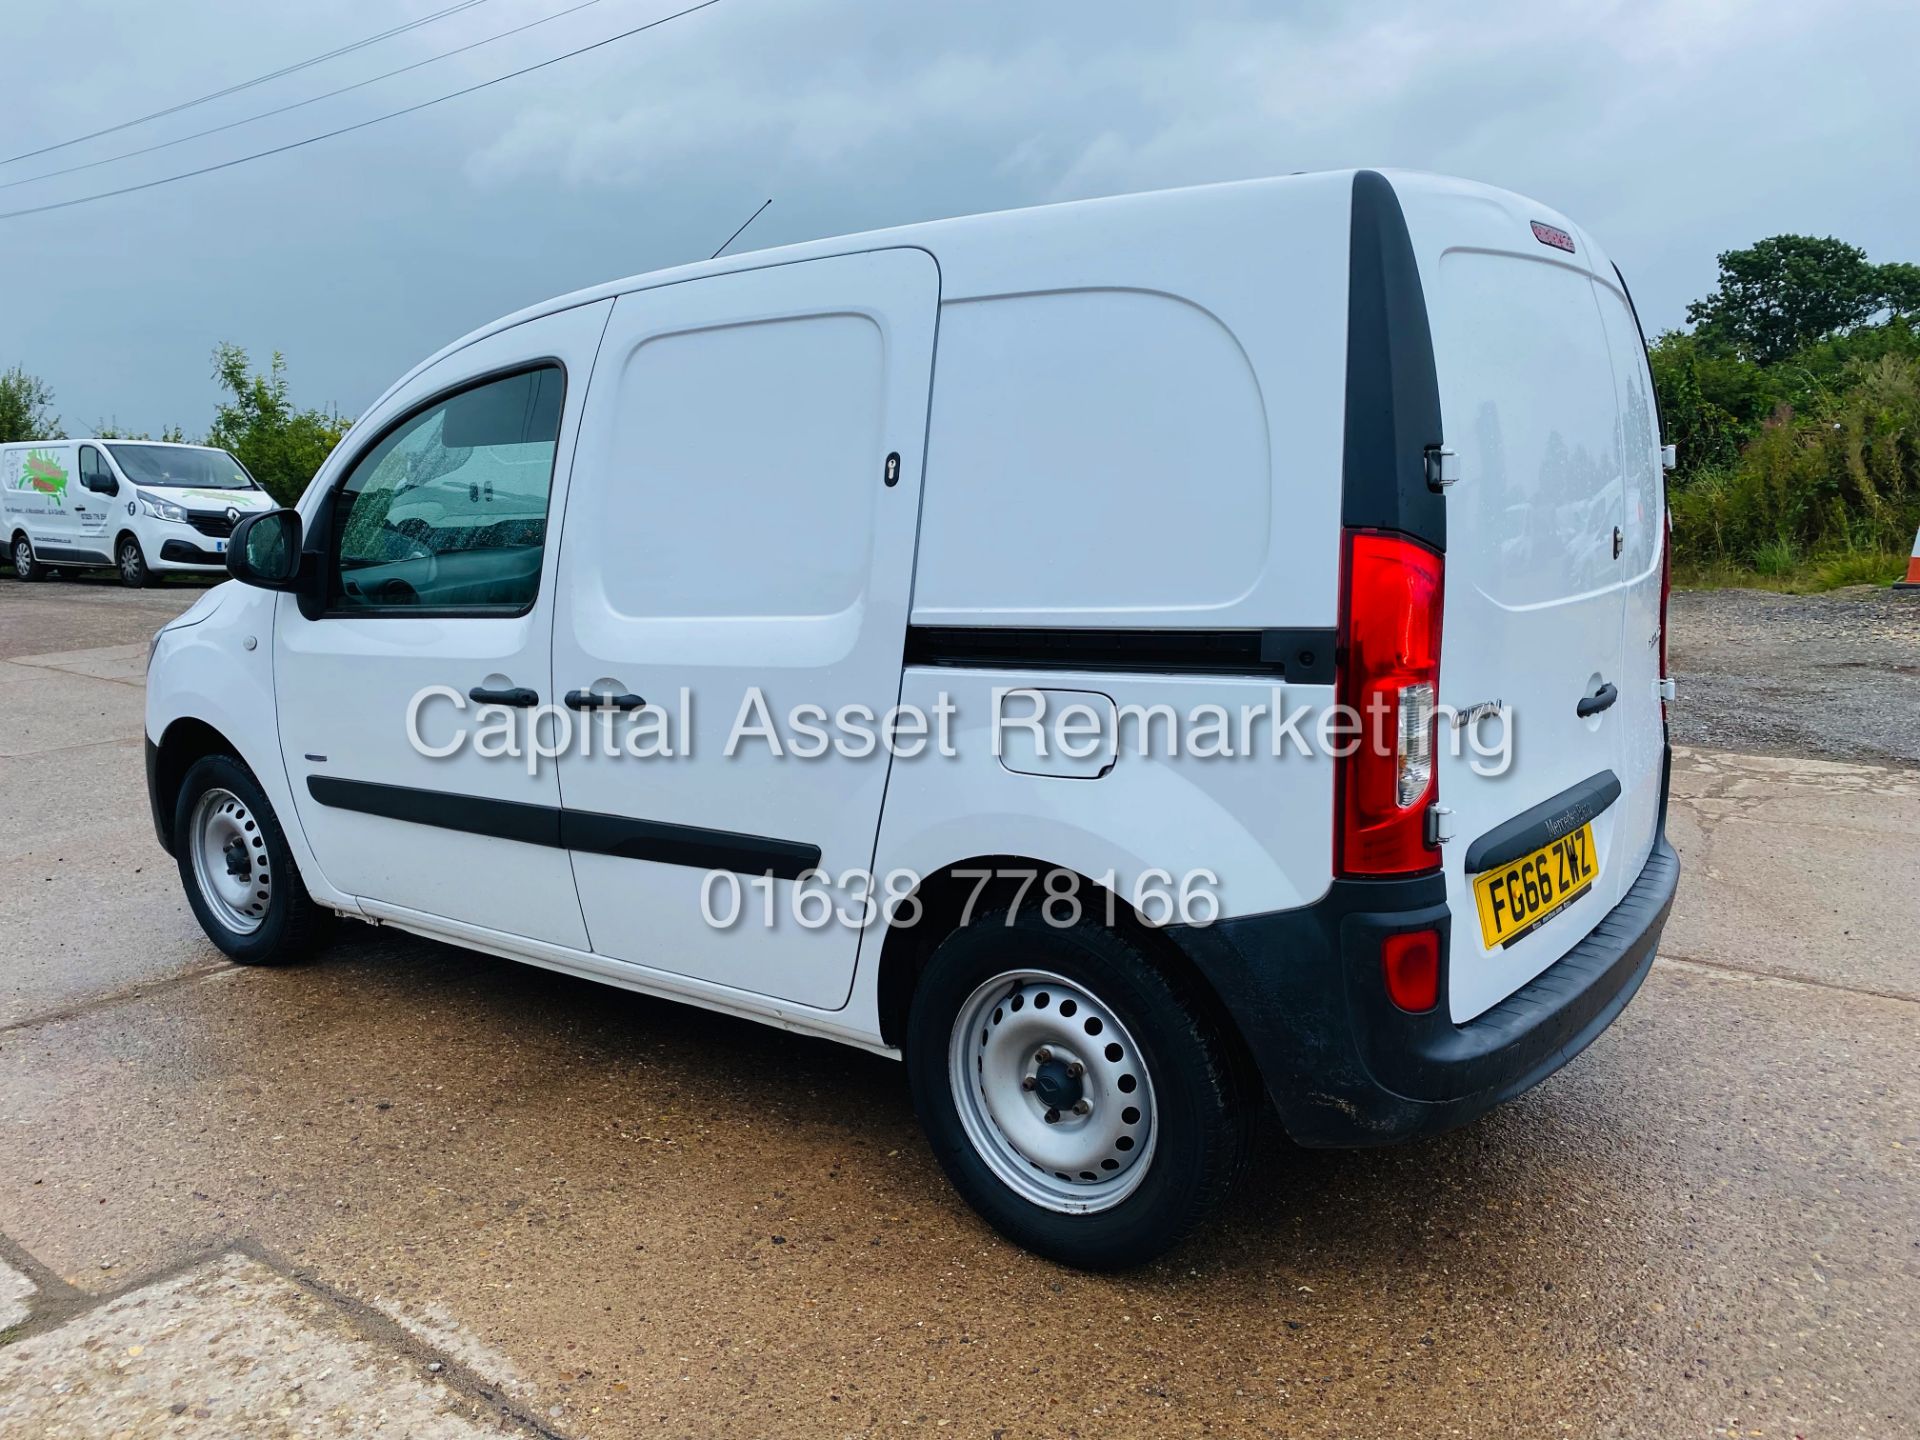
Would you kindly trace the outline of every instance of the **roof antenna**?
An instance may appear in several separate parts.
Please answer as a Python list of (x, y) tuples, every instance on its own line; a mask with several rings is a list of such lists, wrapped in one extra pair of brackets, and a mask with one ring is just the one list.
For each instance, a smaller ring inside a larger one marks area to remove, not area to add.
[(717, 259), (773, 202), (771, 196), (757, 209), (748, 218), (709, 258)]

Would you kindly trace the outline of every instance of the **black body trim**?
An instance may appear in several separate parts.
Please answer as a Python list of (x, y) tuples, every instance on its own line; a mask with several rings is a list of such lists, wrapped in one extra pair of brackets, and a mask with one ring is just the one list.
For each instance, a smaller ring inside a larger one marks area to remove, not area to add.
[(1332, 684), (1335, 676), (1336, 631), (1332, 628), (1226, 630), (914, 626), (908, 628), (904, 660), (907, 665), (985, 668), (1041, 669), (1267, 676), (1305, 684)]
[(616, 857), (752, 875), (770, 874), (777, 879), (793, 880), (818, 867), (822, 853), (817, 845), (599, 813), (564, 809), (560, 813), (561, 840), (568, 849)]
[(227, 564), (226, 554), (207, 550), (188, 541), (177, 538), (169, 538), (163, 541), (159, 558), (165, 562), (198, 564), (224, 568)]
[(39, 544), (31, 541), (35, 559), (48, 564), (72, 564), (107, 567), (112, 567), (115, 563), (111, 556), (99, 552), (76, 547)]
[(1516, 860), (1579, 828), (1605, 811), (1622, 793), (1621, 783), (1610, 768), (1596, 774), (1494, 827), (1470, 843), (1463, 863), (1466, 874), (1475, 874)]
[(323, 805), (401, 821), (556, 848), (561, 844), (558, 808), (379, 783), (311, 775), (307, 781), (310, 795)]
[(1438, 875), (1401, 880), (1336, 880), (1321, 899), (1297, 909), (1224, 920), (1206, 928), (1170, 927), (1167, 931), (1209, 982), (1244, 1039), (1290, 1138), (1306, 1147), (1379, 1146), (1454, 1128), (1530, 1088), (1573, 1059), (1621, 1013), (1650, 970), (1678, 886), (1679, 862), (1665, 835), (1665, 798), (1670, 756), (1663, 764), (1661, 805), (1651, 854), (1622, 900), (1554, 964), (1502, 1001), (1465, 1023), (1453, 1024), (1445, 1004), (1418, 1016), (1397, 1009), (1385, 990), (1380, 954), (1384, 936), (1433, 927), (1442, 935), (1442, 995), (1447, 993), (1451, 929), (1445, 879)]
[(1410, 535), (1444, 553), (1446, 539), (1445, 500), (1427, 484), (1426, 451), (1443, 442), (1440, 396), (1428, 313), (1411, 239), (1399, 201), (1389, 181), (1375, 171), (1360, 171), (1354, 178), (1351, 228), (1345, 433), (1342, 490), (1342, 522), (1346, 527), (1385, 529)]
[(311, 774), (307, 782), (310, 795), (321, 804), (389, 819), (532, 844), (666, 864), (791, 880), (818, 866), (822, 854), (816, 845), (712, 829)]
[(171, 813), (163, 810), (159, 793), (159, 746), (149, 737), (143, 737), (146, 787), (155, 832), (162, 849), (172, 854)]

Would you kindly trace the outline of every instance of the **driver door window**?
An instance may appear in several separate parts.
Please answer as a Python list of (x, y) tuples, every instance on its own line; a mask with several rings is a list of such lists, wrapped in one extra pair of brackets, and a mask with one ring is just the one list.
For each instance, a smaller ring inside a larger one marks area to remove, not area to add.
[(109, 495), (113, 494), (118, 488), (111, 471), (99, 450), (92, 446), (83, 446), (79, 453), (79, 469), (82, 486), (89, 491)]
[(548, 365), (489, 380), (432, 402), (395, 426), (355, 462), (337, 494), (329, 570), (329, 611), (336, 614), (427, 613), (518, 615), (530, 610), (538, 594), (565, 379), (560, 366)]

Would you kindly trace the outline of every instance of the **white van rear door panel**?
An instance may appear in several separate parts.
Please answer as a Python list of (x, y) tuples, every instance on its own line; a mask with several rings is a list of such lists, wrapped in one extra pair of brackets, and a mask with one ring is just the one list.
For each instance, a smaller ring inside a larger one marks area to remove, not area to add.
[(1608, 344), (1586, 260), (1535, 237), (1533, 219), (1564, 232), (1566, 222), (1549, 211), (1528, 212), (1519, 198), (1443, 181), (1400, 188), (1420, 263), (1434, 340), (1446, 442), (1459, 458), (1460, 480), (1449, 489), (1441, 700), (1459, 711), (1498, 700), (1511, 714), (1511, 753), (1504, 773), (1441, 736), (1440, 803), (1452, 810), (1455, 839), (1443, 858), (1454, 917), (1448, 964), (1450, 1013), (1459, 1022), (1480, 1014), (1552, 964), (1612, 907), (1646, 855), (1634, 836), (1617, 846), (1624, 806), (1616, 801), (1592, 820), (1600, 874), (1582, 897), (1515, 941), (1486, 946), (1466, 856), (1476, 839), (1597, 775), (1620, 771), (1623, 705), (1582, 719), (1577, 705), (1610, 684), (1624, 696), (1628, 678), (1620, 649), (1627, 568), (1614, 550), (1625, 523), (1622, 441)]
[[(783, 735), (793, 706), (883, 714), (898, 702), (914, 557), (939, 276), (926, 251), (895, 249), (768, 267), (633, 293), (618, 299), (600, 354), (563, 534), (553, 660), (553, 690), (636, 695), (679, 720), (684, 690), (691, 734), (675, 733), (673, 757), (569, 753), (559, 770), (576, 879), (593, 950), (611, 958), (825, 1009), (844, 1005), (862, 934), (836, 920), (810, 929), (794, 919), (794, 877), (812, 858), (833, 879), (870, 868), (888, 767), (884, 746), (863, 757), (775, 755), (763, 738), (724, 753), (744, 703), (757, 692)], [(858, 884), (832, 896), (836, 907), (858, 914)], [(711, 925), (737, 895), (743, 904), (732, 925)]]

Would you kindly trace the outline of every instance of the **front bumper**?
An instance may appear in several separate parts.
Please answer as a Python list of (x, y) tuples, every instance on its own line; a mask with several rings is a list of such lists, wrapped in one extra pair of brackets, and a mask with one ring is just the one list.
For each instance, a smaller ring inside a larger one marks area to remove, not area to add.
[(167, 566), (191, 566), (226, 570), (226, 554), (214, 551), (210, 541), (198, 536), (193, 540), (172, 537), (164, 539), (156, 560)]
[(1399, 1011), (1385, 993), (1379, 958), (1381, 939), (1396, 932), (1438, 928), (1446, 955), (1452, 926), (1443, 878), (1336, 881), (1322, 899), (1306, 907), (1171, 931), (1214, 988), (1240, 1029), (1288, 1134), (1305, 1147), (1352, 1147), (1388, 1144), (1457, 1127), (1532, 1087), (1576, 1056), (1616, 1018), (1637, 991), (1651, 967), (1678, 886), (1679, 862), (1665, 835), (1665, 774), (1660, 817), (1652, 853), (1631, 889), (1588, 935), (1533, 981), (1473, 1020), (1455, 1025), (1441, 1007), (1421, 1016)]

